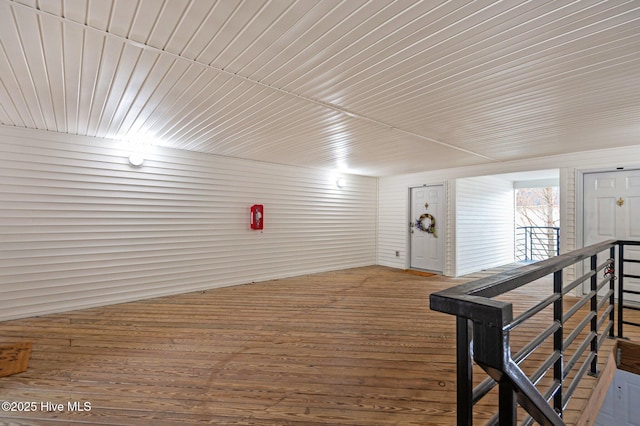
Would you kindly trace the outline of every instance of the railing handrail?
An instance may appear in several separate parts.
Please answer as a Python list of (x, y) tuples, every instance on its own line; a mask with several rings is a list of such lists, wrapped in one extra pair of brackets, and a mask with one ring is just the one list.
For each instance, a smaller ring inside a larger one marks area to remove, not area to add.
[[(476, 389), (472, 388), (471, 373), (470, 346), (473, 338), (473, 356), (476, 361), (500, 386), (500, 424), (515, 424), (515, 396), (526, 411), (542, 424), (563, 425), (561, 413), (583, 375), (589, 369), (593, 375), (597, 373), (597, 351), (606, 335), (614, 336), (614, 277), (612, 272), (615, 260), (615, 246), (629, 244), (640, 245), (639, 241), (625, 241), (612, 239), (532, 264), (443, 290), (430, 295), (431, 309), (457, 316), (458, 410), (458, 424), (471, 424), (471, 408), (479, 393), (485, 393), (493, 386), (485, 381)], [(540, 369), (554, 365), (554, 383), (544, 396), (520, 369), (512, 356), (508, 337), (512, 329), (547, 306), (553, 305), (555, 327), (551, 326), (543, 339), (553, 335), (554, 352)], [(514, 321), (512, 303), (492, 299), (550, 274), (552, 274), (554, 278), (553, 296), (549, 297)], [(573, 355), (565, 367), (561, 354), (587, 325), (591, 324), (591, 330), (577, 351), (581, 354), (590, 346), (590, 354), (563, 395), (563, 382), (568, 374), (576, 365), (579, 355)], [(583, 283), (590, 283), (591, 291), (570, 310), (564, 314), (562, 296)], [(586, 305), (591, 300), (591, 311), (569, 337), (564, 341), (562, 324), (582, 307)], [(563, 269), (588, 259), (592, 260), (590, 271), (566, 286), (563, 285)], [(610, 305), (599, 320), (598, 312), (605, 305), (605, 300), (598, 301), (598, 292), (609, 284), (609, 291), (603, 296)], [(609, 260), (597, 265), (597, 254), (609, 251)], [(604, 279), (598, 283), (598, 272), (605, 271)], [(610, 321), (601, 330), (607, 316)], [(554, 410), (548, 402), (549, 399), (553, 400)], [(506, 413), (503, 420), (503, 409)]]
[(575, 263), (586, 259), (593, 255), (615, 245), (618, 240), (609, 240), (528, 265), (446, 289), (430, 294), (430, 305), (433, 310), (474, 320), (475, 315), (467, 311), (458, 309), (450, 300), (458, 300), (463, 303), (471, 301), (492, 306), (510, 305), (510, 303), (494, 301), (491, 303), (481, 300), (495, 297), (516, 289), (545, 276), (549, 275)]

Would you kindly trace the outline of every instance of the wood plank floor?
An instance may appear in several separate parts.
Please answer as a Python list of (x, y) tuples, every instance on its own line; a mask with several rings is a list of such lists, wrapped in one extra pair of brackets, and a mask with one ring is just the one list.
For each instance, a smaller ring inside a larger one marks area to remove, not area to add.
[[(28, 372), (0, 379), (0, 401), (37, 402), (35, 412), (0, 412), (0, 425), (108, 424), (113, 425), (235, 424), (294, 425), (454, 425), (455, 421), (455, 318), (428, 309), (428, 294), (474, 278), (457, 279), (417, 276), (394, 269), (375, 266), (291, 278), (0, 323), (0, 342), (33, 341), (33, 349)], [(489, 419), (496, 396), (491, 396), (475, 410), (478, 419)], [(525, 297), (515, 295), (513, 300), (531, 302), (540, 299), (541, 288), (528, 289)], [(67, 403), (90, 403), (90, 410), (71, 412)], [(53, 410), (46, 403), (63, 404), (63, 410)]]

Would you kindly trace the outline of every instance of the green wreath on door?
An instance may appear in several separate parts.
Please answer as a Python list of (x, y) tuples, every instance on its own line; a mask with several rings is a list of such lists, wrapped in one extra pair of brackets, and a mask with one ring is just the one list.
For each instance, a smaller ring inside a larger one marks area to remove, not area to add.
[[(415, 225), (418, 230), (432, 234), (437, 239), (436, 228), (436, 220), (431, 214), (425, 213), (420, 216), (416, 221)], [(424, 223), (427, 218), (429, 220), (429, 224), (427, 225)]]

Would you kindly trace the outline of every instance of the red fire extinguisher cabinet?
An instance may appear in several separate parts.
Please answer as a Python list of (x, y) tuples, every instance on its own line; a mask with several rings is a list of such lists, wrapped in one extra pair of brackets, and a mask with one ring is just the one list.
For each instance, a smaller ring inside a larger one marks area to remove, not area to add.
[(250, 223), (251, 229), (258, 230), (262, 230), (264, 225), (264, 206), (260, 204), (255, 205), (251, 206), (250, 213)]

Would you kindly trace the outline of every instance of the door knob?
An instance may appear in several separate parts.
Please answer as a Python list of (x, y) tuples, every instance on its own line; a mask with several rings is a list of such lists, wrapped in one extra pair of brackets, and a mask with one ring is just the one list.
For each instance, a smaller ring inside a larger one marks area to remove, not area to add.
[(622, 198), (621, 196), (616, 202), (618, 206), (621, 206), (619, 207), (623, 206), (624, 202), (625, 202)]

